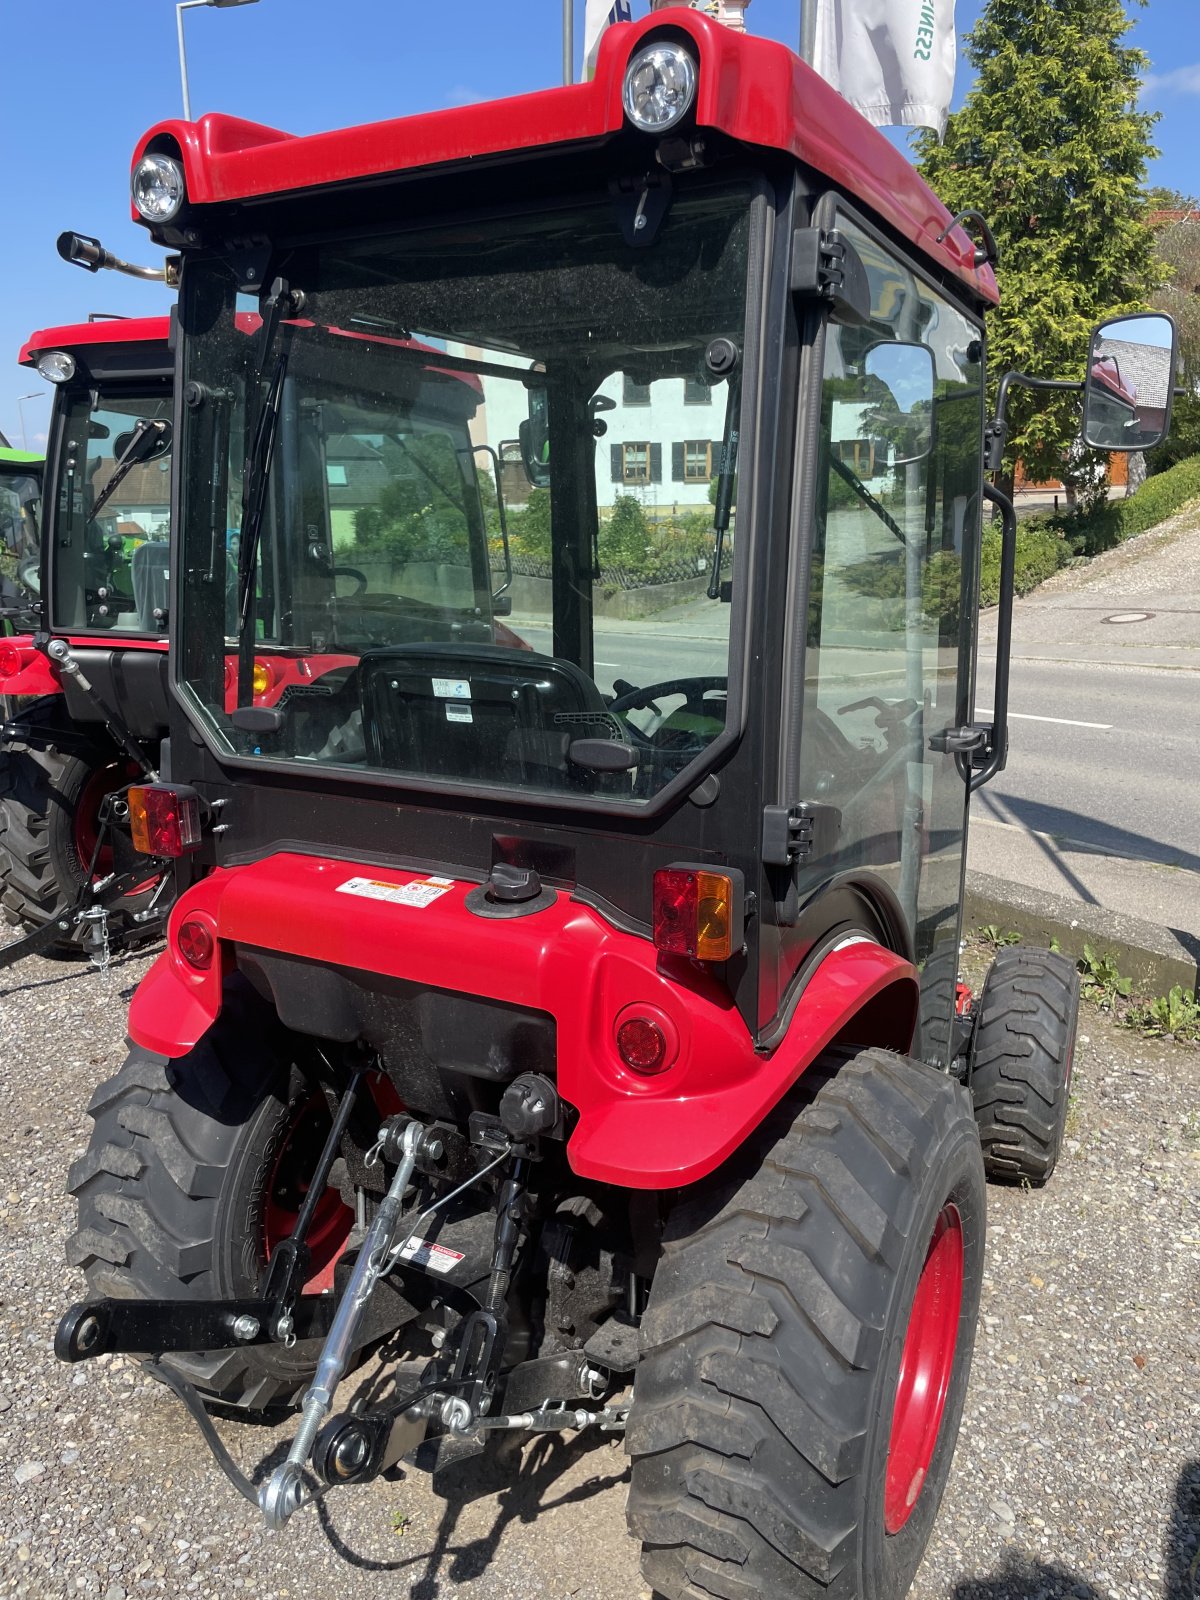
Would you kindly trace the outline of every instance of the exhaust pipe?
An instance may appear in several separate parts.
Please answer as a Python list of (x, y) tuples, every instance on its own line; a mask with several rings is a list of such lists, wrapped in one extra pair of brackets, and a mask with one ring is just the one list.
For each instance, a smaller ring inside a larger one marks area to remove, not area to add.
[(113, 270), (144, 280), (160, 282), (176, 288), (179, 282), (178, 265), (174, 258), (169, 258), (162, 268), (142, 266), (125, 261), (103, 247), (98, 239), (67, 230), (57, 237), (57, 249), (61, 258), (94, 274), (102, 269)]

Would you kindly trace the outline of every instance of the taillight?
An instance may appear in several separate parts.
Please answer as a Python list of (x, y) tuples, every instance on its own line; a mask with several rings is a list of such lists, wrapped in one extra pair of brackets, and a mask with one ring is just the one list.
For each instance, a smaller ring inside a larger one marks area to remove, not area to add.
[(8, 678), (13, 677), (22, 671), (25, 665), (25, 655), (19, 647), (9, 642), (2, 642), (0, 646), (0, 677)]
[(742, 891), (740, 874), (722, 873), (683, 867), (671, 867), (654, 873), (653, 920), (654, 945), (662, 951), (704, 961), (727, 961), (742, 945)]
[(201, 834), (199, 797), (193, 790), (162, 785), (148, 785), (131, 787), (127, 794), (133, 846), (138, 852), (154, 856), (179, 857), (196, 849), (200, 845)]
[(194, 919), (188, 919), (181, 923), (176, 938), (176, 944), (180, 954), (187, 963), (198, 970), (206, 970), (211, 966), (215, 949), (215, 943), (212, 933), (204, 923)]

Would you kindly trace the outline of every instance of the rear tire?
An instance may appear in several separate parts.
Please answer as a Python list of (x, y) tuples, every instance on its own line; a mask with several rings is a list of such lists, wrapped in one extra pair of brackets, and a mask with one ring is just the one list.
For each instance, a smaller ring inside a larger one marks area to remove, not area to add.
[[(670, 1221), (646, 1316), (626, 1442), (633, 1464), (628, 1513), (631, 1529), (643, 1542), (642, 1572), (667, 1600), (850, 1600), (900, 1600), (924, 1552), (949, 1470), (969, 1372), (983, 1268), (986, 1196), (977, 1135), (966, 1094), (958, 1084), (932, 1068), (878, 1050), (830, 1053), (814, 1071), (826, 1080), (811, 1103), (762, 1129), (740, 1172), (680, 1203)], [(893, 1420), (911, 1413), (914, 1365), (933, 1342), (908, 1336), (914, 1306), (923, 1306), (943, 1227), (958, 1232), (957, 1294), (942, 1284), (936, 1396), (918, 1421), (916, 1455), (903, 1428), (893, 1440)]]
[(1014, 947), (998, 952), (984, 985), (974, 1045), (970, 1084), (987, 1176), (994, 1180), (1042, 1185), (1050, 1178), (1060, 1154), (1067, 1116), (1080, 992), (1080, 976), (1074, 964), (1060, 954), (1033, 948)]
[[(265, 1255), (268, 1209), (280, 1158), (301, 1107), (312, 1101), (313, 1085), (294, 1061), (287, 1036), (257, 999), (236, 980), (227, 986), (224, 1009), (217, 1022), (189, 1054), (172, 1061), (134, 1046), (120, 1072), (97, 1090), (88, 1109), (96, 1123), (88, 1151), (70, 1170), (67, 1189), (78, 1201), (78, 1227), (67, 1243), (67, 1262), (84, 1270), (91, 1294), (117, 1298), (243, 1298), (255, 1296)], [(212, 1400), (257, 1411), (291, 1403), (314, 1372), (321, 1341), (308, 1339), (288, 1349), (276, 1345), (214, 1353), (170, 1355), (163, 1360)], [(353, 1220), (345, 1211), (345, 1234)]]
[[(32, 930), (46, 925), (75, 903), (87, 877), (81, 842), (93, 820), (81, 817), (81, 806), (95, 810), (100, 794), (131, 780), (125, 759), (113, 748), (96, 747), (84, 757), (65, 754), (59, 750), (14, 744), (0, 751), (0, 912), (13, 929)], [(132, 918), (148, 905), (156, 879), (146, 887), (115, 902), (109, 909), (109, 941), (114, 945), (127, 945), (152, 935)], [(55, 698), (31, 706), (22, 717), (51, 727), (60, 711)], [(78, 936), (56, 941), (45, 953), (52, 958), (77, 957), (84, 952)]]

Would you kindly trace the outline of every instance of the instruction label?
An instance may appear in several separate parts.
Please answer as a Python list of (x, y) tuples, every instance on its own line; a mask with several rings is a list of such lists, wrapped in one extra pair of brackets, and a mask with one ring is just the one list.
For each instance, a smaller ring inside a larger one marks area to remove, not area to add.
[(354, 877), (339, 885), (336, 892), (350, 894), (359, 897), (422, 909), (426, 908), (454, 886), (454, 880), (437, 877), (430, 877), (400, 885), (359, 877)]
[(470, 680), (440, 678), (434, 677), (432, 681), (434, 695), (439, 698), (457, 700), (469, 700), (471, 696)]
[(437, 1243), (431, 1242), (412, 1236), (399, 1251), (399, 1258), (427, 1270), (444, 1274), (451, 1272), (465, 1258), (464, 1254)]

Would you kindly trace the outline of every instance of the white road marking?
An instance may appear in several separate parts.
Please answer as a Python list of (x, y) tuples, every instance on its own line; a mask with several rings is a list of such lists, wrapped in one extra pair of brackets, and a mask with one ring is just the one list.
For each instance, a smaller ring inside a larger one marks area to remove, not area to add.
[[(1044, 723), (1103, 731), (1111, 731), (1114, 725), (1094, 723), (1095, 722), (1066, 719), (1009, 711), (1008, 715), (1011, 720), (1030, 720)], [(981, 721), (995, 714), (990, 710), (976, 710), (976, 717)]]

